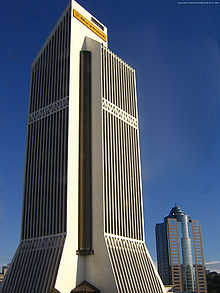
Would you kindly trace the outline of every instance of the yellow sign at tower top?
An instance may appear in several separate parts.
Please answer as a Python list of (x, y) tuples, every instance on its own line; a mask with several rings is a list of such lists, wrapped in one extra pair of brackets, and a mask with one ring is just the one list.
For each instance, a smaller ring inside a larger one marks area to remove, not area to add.
[(103, 40), (106, 42), (107, 42), (107, 37), (105, 33), (99, 29), (91, 22), (82, 15), (77, 11), (74, 8), (73, 10), (73, 16), (76, 18), (87, 27)]

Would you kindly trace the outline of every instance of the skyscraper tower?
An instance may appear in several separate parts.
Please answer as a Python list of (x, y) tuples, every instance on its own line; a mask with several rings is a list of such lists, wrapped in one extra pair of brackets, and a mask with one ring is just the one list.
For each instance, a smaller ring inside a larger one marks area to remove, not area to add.
[[(168, 216), (164, 218), (164, 223), (158, 224), (156, 226), (157, 259), (158, 261), (158, 270), (164, 284), (174, 284), (176, 288), (176, 292), (190, 292), (207, 293), (205, 270), (202, 243), (200, 222), (197, 220), (192, 220), (190, 216), (186, 215), (179, 206), (175, 205)], [(189, 229), (192, 228), (194, 251), (192, 251), (192, 246)], [(194, 252), (195, 262), (193, 260), (193, 252)], [(181, 245), (181, 251), (179, 250)]]
[(21, 237), (20, 243), (0, 290), (1, 293), (27, 293), (34, 292), (47, 293), (54, 289), (62, 293), (81, 292), (89, 287), (91, 292), (113, 293), (118, 292), (135, 293), (139, 292), (160, 293), (165, 292), (163, 285), (151, 259), (144, 242), (143, 211), (142, 203), (139, 140), (135, 72), (131, 67), (107, 48), (107, 28), (73, 0), (66, 9), (33, 62), (31, 74), (30, 96), (28, 120)]

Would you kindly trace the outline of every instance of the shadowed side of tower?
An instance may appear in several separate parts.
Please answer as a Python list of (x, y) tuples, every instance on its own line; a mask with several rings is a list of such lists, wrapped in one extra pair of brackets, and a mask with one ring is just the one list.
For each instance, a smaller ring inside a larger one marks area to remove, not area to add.
[(7, 275), (0, 290), (2, 292), (48, 292), (54, 286), (66, 236), (67, 228), (67, 170), (69, 103), (69, 81), (70, 59), (70, 35), (71, 25), (70, 4), (66, 9), (42, 48), (33, 62), (31, 70), (31, 81), (27, 132), (26, 155), (24, 182), (23, 205), (21, 233), (21, 240), (18, 248), (12, 261)]

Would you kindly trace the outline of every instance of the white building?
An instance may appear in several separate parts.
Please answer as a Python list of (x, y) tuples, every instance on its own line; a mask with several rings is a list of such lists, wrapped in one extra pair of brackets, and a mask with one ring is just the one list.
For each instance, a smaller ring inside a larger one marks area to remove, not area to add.
[(125, 292), (137, 293), (141, 292), (158, 293), (166, 292), (144, 243), (144, 235), (138, 123), (135, 71), (107, 48), (107, 28), (73, 0), (59, 20), (32, 64), (29, 111), (27, 138), (22, 227), (20, 243), (0, 292), (38, 292), (47, 293), (53, 289), (64, 293), (68, 293), (84, 281), (92, 285), (103, 293)]

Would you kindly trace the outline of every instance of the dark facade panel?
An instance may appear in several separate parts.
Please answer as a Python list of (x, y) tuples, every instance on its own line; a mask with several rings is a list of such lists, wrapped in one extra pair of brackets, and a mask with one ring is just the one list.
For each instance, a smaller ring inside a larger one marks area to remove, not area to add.
[(87, 51), (81, 51), (80, 56), (80, 97), (79, 118), (80, 116), (79, 125), (79, 248), (77, 252), (79, 254), (93, 254), (92, 245), (92, 189), (91, 156), (92, 152), (91, 145), (91, 131), (92, 127), (91, 122), (91, 58), (91, 52)]
[(161, 223), (163, 224), (157, 224), (155, 229), (156, 235), (157, 254), (158, 266), (158, 271), (164, 284), (167, 285), (172, 284), (172, 281), (170, 277), (169, 259), (168, 244), (166, 231), (166, 227), (165, 223)]

